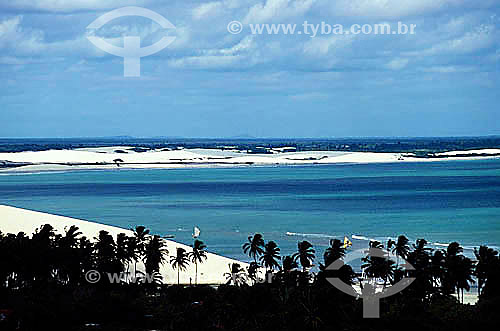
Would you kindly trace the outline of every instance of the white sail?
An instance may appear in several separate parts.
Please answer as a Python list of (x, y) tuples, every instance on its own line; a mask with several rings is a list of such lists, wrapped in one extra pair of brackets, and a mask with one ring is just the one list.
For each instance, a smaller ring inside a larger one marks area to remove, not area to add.
[(197, 238), (199, 237), (201, 232), (199, 228), (195, 226), (193, 230), (193, 234), (192, 236), (193, 238)]

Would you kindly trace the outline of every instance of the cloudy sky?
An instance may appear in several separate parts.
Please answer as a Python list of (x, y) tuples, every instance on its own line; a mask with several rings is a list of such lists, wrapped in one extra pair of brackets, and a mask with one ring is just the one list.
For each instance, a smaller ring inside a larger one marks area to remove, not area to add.
[[(0, 8), (0, 137), (72, 137), (120, 135), (145, 136), (224, 137), (247, 135), (260, 137), (428, 136), (477, 135), (500, 134), (500, 33), (500, 0), (232, 0), (210, 1), (184, 0), (1, 0)], [(398, 21), (417, 26), (414, 35), (296, 35), (251, 35), (249, 23), (301, 24), (305, 21), (343, 25), (387, 23), (395, 27)], [(142, 46), (149, 46), (167, 35), (177, 37), (172, 44), (158, 53), (141, 59), (141, 77), (123, 77), (123, 58), (108, 54), (95, 47), (87, 38), (91, 34), (106, 38), (107, 42), (122, 47), (124, 36), (140, 36)], [(177, 28), (166, 30), (151, 20), (141, 17), (122, 17), (109, 22), (96, 32), (86, 27), (104, 13), (124, 6), (139, 6), (153, 10), (168, 19)], [(227, 24), (234, 20), (244, 23), (241, 34), (228, 34)]]

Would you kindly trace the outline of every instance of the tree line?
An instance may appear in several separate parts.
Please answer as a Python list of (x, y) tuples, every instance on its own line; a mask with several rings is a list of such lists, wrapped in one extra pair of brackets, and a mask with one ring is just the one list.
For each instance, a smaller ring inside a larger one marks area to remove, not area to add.
[[(241, 248), (252, 261), (246, 266), (236, 263), (228, 265), (229, 270), (218, 271), (226, 277), (226, 284), (216, 286), (198, 285), (198, 265), (207, 261), (206, 244), (196, 239), (189, 251), (179, 247), (171, 256), (165, 241), (142, 226), (135, 227), (132, 235), (120, 234), (115, 237), (102, 230), (96, 238), (88, 239), (74, 226), (67, 228), (63, 234), (56, 234), (51, 225), (44, 225), (30, 237), (24, 233), (0, 235), (0, 329), (39, 329), (41, 325), (50, 325), (51, 329), (68, 329), (89, 330), (98, 325), (101, 330), (130, 330), (147, 329), (180, 330), (204, 329), (211, 330), (288, 330), (298, 328), (328, 330), (334, 325), (346, 330), (393, 329), (394, 321), (406, 321), (430, 330), (458, 330), (465, 326), (486, 327), (497, 325), (498, 319), (496, 311), (500, 302), (500, 259), (497, 251), (484, 245), (474, 250), (475, 261), (464, 255), (462, 247), (454, 241), (444, 249), (432, 249), (423, 238), (412, 243), (403, 235), (386, 243), (371, 241), (368, 246), (393, 253), (396, 258), (365, 255), (361, 259), (363, 276), (378, 280), (385, 286), (391, 286), (405, 277), (415, 277), (414, 282), (400, 293), (382, 300), (380, 321), (370, 322), (361, 319), (362, 305), (360, 301), (338, 290), (328, 282), (328, 278), (340, 278), (344, 283), (362, 285), (361, 277), (347, 262), (335, 271), (327, 267), (338, 260), (344, 261), (348, 250), (340, 239), (332, 239), (320, 256), (309, 241), (298, 241), (296, 253), (283, 256), (275, 241), (265, 241), (261, 234), (250, 235)], [(143, 263), (147, 274), (158, 272), (163, 264), (170, 264), (177, 272), (177, 285), (164, 285), (164, 279), (152, 284), (111, 284), (104, 282), (89, 284), (85, 278), (86, 271), (95, 270), (104, 273), (136, 272), (137, 263)], [(479, 294), (479, 303), (475, 306), (462, 305), (450, 294), (456, 294), (460, 301), (464, 301), (464, 291), (469, 291), (476, 281)], [(194, 286), (180, 285), (180, 274), (186, 271), (188, 264), (195, 264)], [(4, 327), (1, 316), (3, 311), (12, 313), (17, 324)], [(403, 268), (407, 262), (414, 267), (411, 271)], [(260, 281), (263, 274), (272, 281)]]

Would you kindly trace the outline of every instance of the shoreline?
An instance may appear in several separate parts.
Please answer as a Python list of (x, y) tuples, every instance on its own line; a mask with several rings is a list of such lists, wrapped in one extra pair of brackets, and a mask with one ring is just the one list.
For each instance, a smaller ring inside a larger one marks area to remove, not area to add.
[(114, 147), (90, 148), (67, 150), (55, 150), (9, 153), (0, 153), (0, 174), (61, 171), (131, 169), (171, 169), (254, 167), (277, 166), (334, 165), (389, 163), (403, 163), (480, 160), (500, 159), (500, 149), (488, 149), (464, 151), (451, 151), (437, 154), (430, 158), (418, 157), (410, 153), (343, 152), (332, 151), (283, 152), (272, 154), (252, 154), (214, 149), (151, 150), (144, 152), (138, 152), (127, 146), (112, 146)]
[[(30, 236), (39, 228), (45, 224), (50, 224), (56, 233), (64, 233), (65, 229), (72, 225), (76, 225), (82, 234), (91, 240), (98, 235), (99, 231), (104, 230), (108, 232), (115, 238), (120, 233), (124, 233), (129, 236), (133, 235), (133, 231), (118, 227), (85, 220), (41, 212), (0, 204), (0, 231), (5, 234), (10, 233), (16, 234), (20, 232), (23, 232)], [(227, 281), (224, 273), (228, 272), (230, 263), (238, 263), (241, 267), (246, 269), (249, 265), (248, 263), (223, 256), (207, 251), (207, 258), (205, 262), (198, 265), (198, 284), (223, 284)], [(166, 243), (169, 254), (166, 258), (166, 262), (160, 267), (160, 273), (163, 277), (164, 284), (177, 284), (177, 271), (172, 268), (168, 262), (170, 256), (174, 255), (177, 248), (182, 248), (189, 252), (191, 247), (173, 240), (161, 238)], [(180, 284), (186, 284), (194, 283), (195, 264), (190, 263), (184, 271), (180, 273)], [(145, 267), (141, 261), (137, 261), (137, 271), (145, 271)]]

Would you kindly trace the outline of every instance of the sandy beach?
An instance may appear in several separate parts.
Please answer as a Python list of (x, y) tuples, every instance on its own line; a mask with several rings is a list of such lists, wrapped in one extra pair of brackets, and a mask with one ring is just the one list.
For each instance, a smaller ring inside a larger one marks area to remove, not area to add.
[(98, 169), (113, 169), (120, 168), (137, 169), (207, 167), (260, 166), (281, 165), (341, 164), (346, 163), (378, 163), (401, 162), (432, 162), (450, 160), (470, 160), (500, 158), (500, 149), (491, 149), (460, 151), (453, 151), (435, 154), (435, 158), (417, 158), (413, 154), (391, 153), (357, 152), (316, 151), (298, 152), (282, 152), (277, 150), (270, 154), (250, 154), (240, 151), (232, 151), (213, 149), (148, 150), (139, 152), (128, 146), (116, 146), (112, 147), (88, 148), (69, 150), (30, 151), (13, 153), (0, 153), (0, 172), (26, 172), (79, 170)]
[[(45, 224), (49, 224), (54, 228), (57, 233), (64, 233), (65, 229), (73, 225), (77, 226), (82, 234), (91, 240), (98, 236), (99, 231), (104, 230), (108, 232), (115, 237), (120, 233), (124, 233), (129, 236), (133, 235), (132, 231), (126, 229), (73, 218), (44, 213), (2, 205), (0, 205), (0, 231), (3, 233), (16, 233), (23, 232), (30, 235), (37, 229)], [(229, 271), (229, 265), (233, 263), (239, 263), (241, 267), (247, 268), (249, 264), (211, 253), (207, 253), (207, 258), (205, 262), (198, 265), (198, 284), (221, 284), (226, 283), (226, 278), (223, 274)], [(172, 284), (177, 283), (177, 270), (174, 270), (168, 262), (165, 262), (160, 269), (160, 273), (163, 277), (163, 282), (167, 284)], [(181, 271), (180, 276), (180, 284), (187, 284), (194, 283), (195, 273), (195, 264), (190, 264), (185, 271)], [(166, 261), (170, 260), (170, 256), (175, 254), (177, 247), (184, 248), (187, 252), (191, 252), (191, 247), (171, 240), (162, 239), (166, 242), (169, 255)], [(144, 266), (140, 261), (136, 268), (140, 271), (144, 271)]]

